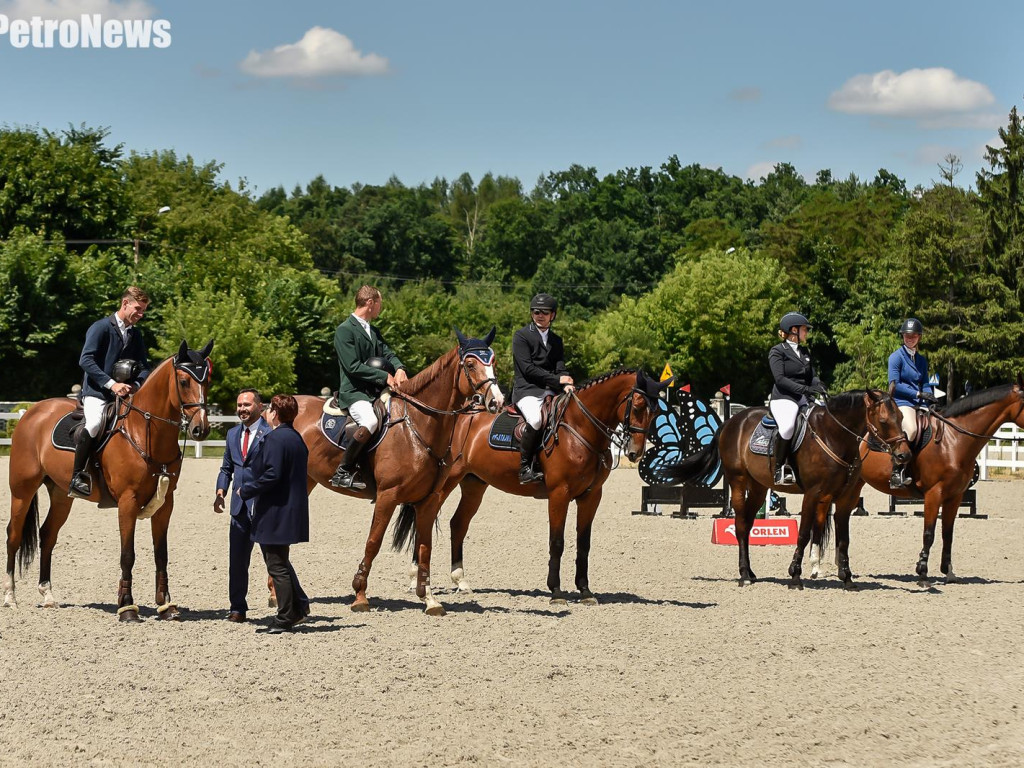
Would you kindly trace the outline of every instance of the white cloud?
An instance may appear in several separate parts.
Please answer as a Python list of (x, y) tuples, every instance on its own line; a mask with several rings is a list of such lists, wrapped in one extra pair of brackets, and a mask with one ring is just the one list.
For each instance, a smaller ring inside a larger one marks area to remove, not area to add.
[(4, 0), (0, 5), (0, 13), (9, 17), (28, 20), (36, 16), (46, 19), (70, 19), (79, 20), (82, 15), (100, 14), (105, 19), (144, 19), (153, 18), (155, 12), (152, 6), (143, 0)]
[(778, 161), (762, 161), (751, 166), (746, 170), (744, 178), (752, 181), (757, 182), (768, 176), (774, 171)]
[(901, 117), (924, 117), (952, 113), (966, 113), (991, 105), (996, 100), (986, 85), (960, 77), (948, 68), (910, 69), (901, 73), (886, 70), (872, 74), (863, 74), (852, 77), (837, 91), (831, 94), (828, 103), (831, 108), (840, 112)]
[(779, 137), (766, 141), (762, 146), (767, 149), (779, 149), (792, 150), (802, 148), (802, 137), (798, 135), (788, 135)]
[(730, 92), (729, 97), (733, 100), (743, 102), (756, 102), (761, 100), (761, 90), (757, 87), (742, 87), (734, 89)]
[(239, 66), (244, 72), (259, 77), (287, 77), (308, 78), (333, 75), (380, 75), (390, 71), (387, 59), (372, 53), (364, 55), (356, 49), (349, 38), (332, 29), (320, 27), (313, 27), (307, 31), (297, 43), (285, 44), (263, 52), (251, 51)]

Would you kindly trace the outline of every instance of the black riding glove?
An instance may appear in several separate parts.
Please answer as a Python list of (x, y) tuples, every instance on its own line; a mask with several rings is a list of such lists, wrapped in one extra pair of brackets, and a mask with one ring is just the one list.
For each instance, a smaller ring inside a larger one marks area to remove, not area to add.
[(923, 391), (918, 392), (917, 397), (919, 401), (929, 405), (933, 405), (937, 403), (937, 399), (932, 393)]
[(818, 382), (809, 386), (807, 390), (809, 394), (825, 397), (828, 395), (828, 391), (822, 383)]

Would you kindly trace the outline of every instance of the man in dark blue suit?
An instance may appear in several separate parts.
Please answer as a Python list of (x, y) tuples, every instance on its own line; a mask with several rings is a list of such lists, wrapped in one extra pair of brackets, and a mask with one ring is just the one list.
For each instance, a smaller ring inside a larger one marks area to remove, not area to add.
[[(88, 329), (79, 362), (84, 372), (81, 395), (84, 417), (84, 423), (77, 437), (73, 471), (68, 494), (73, 497), (88, 498), (92, 491), (91, 477), (85, 467), (102, 425), (102, 419), (105, 405), (117, 397), (127, 397), (150, 374), (146, 346), (135, 324), (141, 320), (149, 304), (149, 296), (138, 287), (130, 286), (122, 295), (119, 309), (111, 315), (95, 322)], [(115, 376), (115, 365), (120, 360), (129, 360), (126, 374)]]
[(298, 412), (298, 406), (294, 396), (277, 394), (273, 397), (265, 415), (273, 431), (265, 437), (260, 452), (245, 462), (251, 477), (238, 487), (237, 494), (242, 500), (252, 500), (252, 540), (261, 545), (268, 572), (274, 583), (278, 601), (278, 613), (268, 630), (272, 635), (287, 632), (309, 615), (308, 599), (304, 593), (289, 559), (290, 545), (309, 541), (309, 511), (307, 489), (308, 450), (292, 423)]
[[(213, 507), (215, 512), (222, 513), (229, 486), (237, 489), (252, 477), (245, 459), (257, 455), (264, 438), (272, 429), (262, 417), (262, 401), (256, 389), (247, 388), (239, 391), (236, 401), (236, 411), (241, 423), (231, 428), (226, 435), (224, 455), (216, 486), (216, 496)], [(242, 623), (246, 620), (250, 562), (253, 545), (251, 538), (251, 502), (244, 501), (236, 494), (232, 494), (230, 504), (229, 553), (229, 621)]]

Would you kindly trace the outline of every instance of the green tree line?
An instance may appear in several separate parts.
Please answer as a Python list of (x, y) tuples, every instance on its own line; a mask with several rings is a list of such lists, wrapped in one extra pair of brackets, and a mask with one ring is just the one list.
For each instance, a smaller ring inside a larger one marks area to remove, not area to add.
[(659, 372), (665, 363), (702, 393), (731, 383), (734, 397), (747, 403), (763, 400), (770, 382), (765, 358), (779, 315), (793, 308), (808, 315), (816, 326), (810, 342), (822, 378), (835, 390), (885, 383), (885, 359), (898, 343), (895, 330), (903, 316), (918, 316), (926, 326), (923, 348), (950, 394), (1005, 381), (1024, 368), (1024, 138), (1016, 106), (971, 182), (958, 157), (947, 156), (931, 186), (908, 190), (905, 182), (883, 168), (870, 181), (822, 170), (809, 182), (784, 162), (756, 183), (670, 157), (659, 167), (628, 168), (602, 177), (582, 165), (545, 174), (529, 192), (518, 179), (488, 174), (475, 182), (468, 174), (411, 187), (394, 177), (385, 184), (333, 187), (321, 176), (294, 190), (272, 189), (259, 196), (222, 178), (222, 166), (163, 151), (140, 154), (110, 143), (106, 128), (0, 128), (0, 397), (27, 400), (63, 394), (82, 377), (76, 361), (87, 325), (113, 310), (125, 285), (140, 284), (154, 299), (142, 326), (155, 359), (171, 354), (184, 338), (196, 347), (214, 338), (214, 401), (230, 404), (238, 387), (314, 393), (337, 382), (332, 330), (351, 310), (354, 292), (364, 281), (379, 286), (386, 297), (380, 324), (389, 342), (414, 371), (454, 345), (453, 326), (478, 337), (496, 325), (499, 379), (511, 384), (511, 333), (527, 320), (527, 298), (539, 289), (555, 294), (562, 305), (557, 323), (567, 342), (572, 370), (581, 379), (627, 364)]

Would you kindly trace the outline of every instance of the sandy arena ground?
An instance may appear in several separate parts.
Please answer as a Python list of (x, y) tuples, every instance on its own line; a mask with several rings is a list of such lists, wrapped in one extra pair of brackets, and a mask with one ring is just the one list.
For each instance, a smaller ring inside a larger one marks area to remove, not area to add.
[[(258, 549), (251, 572), (250, 623), (235, 626), (227, 621), (227, 520), (210, 509), (218, 460), (187, 460), (171, 527), (171, 591), (185, 619), (169, 625), (154, 620), (152, 555), (147, 522), (138, 530), (135, 598), (144, 608), (144, 624), (118, 625), (113, 606), (118, 575), (117, 516), (78, 501), (54, 555), (54, 590), (62, 609), (38, 608), (38, 564), (18, 580), (20, 610), (0, 610), (0, 765), (597, 765), (1018, 766), (1024, 764), (1024, 504), (1024, 480), (980, 484), (979, 509), (989, 520), (959, 520), (953, 559), (961, 584), (921, 589), (911, 575), (921, 544), (921, 519), (879, 517), (885, 497), (867, 494), (868, 518), (853, 518), (851, 557), (861, 592), (843, 592), (831, 564), (825, 578), (796, 593), (784, 585), (790, 547), (754, 548), (752, 565), (763, 581), (749, 588), (736, 587), (736, 550), (710, 544), (711, 517), (690, 521), (629, 514), (640, 502), (640, 481), (634, 469), (613, 471), (592, 536), (591, 584), (602, 605), (551, 607), (546, 593), (547, 521), (544, 503), (491, 492), (467, 539), (467, 571), (476, 592), (462, 596), (449, 589), (448, 521), (458, 494), (443, 511), (433, 578), (449, 615), (429, 619), (406, 586), (407, 555), (381, 552), (370, 578), (371, 613), (350, 613), (352, 577), (367, 534), (371, 505), (317, 489), (312, 496), (312, 543), (293, 548), (293, 563), (313, 603), (313, 621), (284, 637), (256, 633), (269, 616)], [(575, 553), (572, 516), (562, 572), (563, 586), (572, 587)], [(9, 516), (8, 459), (0, 459), (0, 504)], [(930, 562), (938, 574), (939, 544)]]

